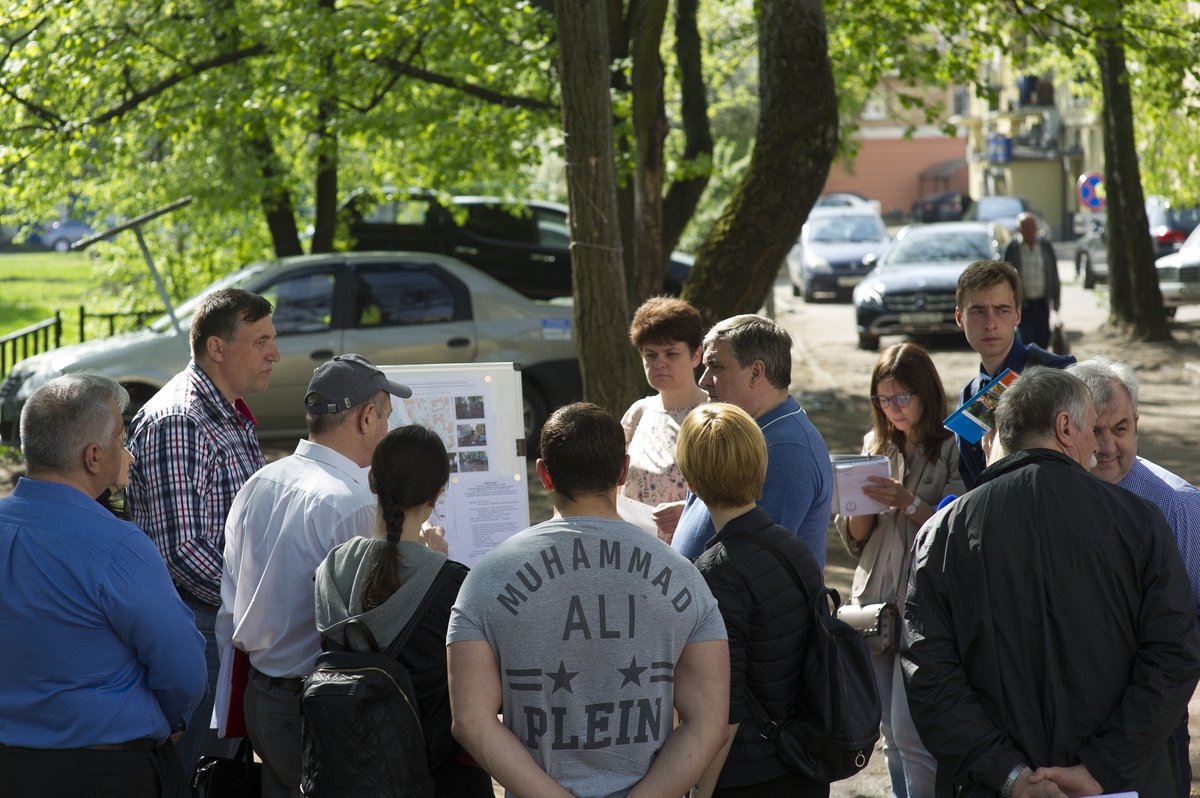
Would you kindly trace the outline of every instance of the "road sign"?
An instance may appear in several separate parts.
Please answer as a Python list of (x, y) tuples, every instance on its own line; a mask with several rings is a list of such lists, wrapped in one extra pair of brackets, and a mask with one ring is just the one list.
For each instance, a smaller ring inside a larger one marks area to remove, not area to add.
[(1093, 211), (1103, 211), (1106, 207), (1106, 195), (1103, 174), (1098, 172), (1088, 172), (1080, 175), (1077, 184), (1077, 195), (1082, 209)]

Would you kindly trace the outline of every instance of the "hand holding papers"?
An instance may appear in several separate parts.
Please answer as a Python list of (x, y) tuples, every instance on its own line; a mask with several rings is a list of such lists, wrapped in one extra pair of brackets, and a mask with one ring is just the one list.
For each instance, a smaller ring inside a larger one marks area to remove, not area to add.
[(837, 514), (844, 516), (868, 515), (890, 510), (889, 506), (869, 497), (863, 490), (865, 486), (877, 484), (868, 479), (872, 477), (890, 478), (890, 462), (885, 456), (830, 455), (834, 473), (834, 489), (833, 506)]

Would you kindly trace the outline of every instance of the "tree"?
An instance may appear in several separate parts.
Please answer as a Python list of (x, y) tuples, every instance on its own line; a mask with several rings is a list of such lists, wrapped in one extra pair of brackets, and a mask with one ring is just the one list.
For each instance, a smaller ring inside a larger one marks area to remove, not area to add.
[(575, 327), (585, 398), (620, 415), (638, 396), (639, 376), (633, 354), (626, 340), (629, 314), (622, 257), (614, 157), (608, 45), (605, 0), (554, 0), (559, 46), (564, 144), (571, 211), (570, 218)]

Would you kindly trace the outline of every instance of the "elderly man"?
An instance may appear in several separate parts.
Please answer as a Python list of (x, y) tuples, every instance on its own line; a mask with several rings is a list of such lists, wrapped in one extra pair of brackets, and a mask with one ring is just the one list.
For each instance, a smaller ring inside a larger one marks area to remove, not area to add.
[(205, 721), (192, 724), (180, 743), (180, 754), (189, 772), (202, 754), (231, 755), (237, 744), (218, 741), (215, 731), (208, 728), (219, 669), (219, 655), (213, 631), (220, 597), (224, 527), (229, 508), (243, 483), (265, 463), (255, 432), (255, 421), (243, 398), (266, 390), (272, 366), (280, 360), (268, 300), (240, 289), (224, 289), (208, 295), (197, 305), (190, 327), (191, 362), (150, 400), (134, 418), (129, 432), (130, 448), (136, 458), (125, 495), (131, 519), (144, 529), (157, 545), (182, 599), (193, 610), (196, 628), (204, 635), (210, 694), (196, 715)]
[[(832, 494), (832, 471), (826, 444), (799, 404), (788, 393), (791, 375), (791, 336), (774, 322), (758, 315), (740, 315), (715, 324), (705, 337), (703, 363), (706, 368), (698, 385), (709, 393), (709, 402), (731, 402), (754, 417), (768, 443), (768, 469), (758, 506), (766, 511), (774, 522), (792, 531), (808, 544), (822, 569), (824, 565)], [(706, 504), (690, 491), (670, 544), (687, 558), (695, 560), (716, 532)]]
[(1038, 218), (1031, 213), (1026, 212), (1018, 215), (1016, 219), (1020, 239), (1014, 238), (1006, 247), (1003, 259), (1018, 269), (1022, 281), (1024, 299), (1021, 309), (1020, 333), (1023, 342), (1045, 348), (1050, 343), (1050, 310), (1059, 310), (1061, 289), (1057, 269), (1057, 260), (1052, 244), (1038, 237)]
[(542, 429), (536, 470), (544, 486), (554, 492), (555, 517), (512, 537), (485, 555), (465, 579), (451, 614), (447, 636), (450, 698), (454, 735), (474, 758), (514, 796), (601, 798), (605, 796), (678, 796), (688, 792), (728, 738), (730, 663), (725, 626), (716, 602), (697, 569), (667, 545), (617, 516), (616, 495), (630, 468), (622, 427), (605, 409), (578, 402), (555, 411)]
[[(1098, 450), (1097, 461), (1091, 473), (1154, 503), (1159, 508), (1170, 527), (1187, 569), (1197, 610), (1200, 614), (1200, 491), (1179, 476), (1138, 455), (1137, 413), (1138, 382), (1133, 370), (1124, 362), (1115, 362), (1103, 356), (1096, 356), (1066, 369), (1086, 383), (1097, 407), (1095, 433)], [(1175, 731), (1185, 796), (1190, 793), (1191, 775), (1187, 713)]]
[(224, 566), (221, 584), (222, 601), (215, 625), (223, 664), (231, 660), (233, 646), (249, 655), (250, 674), (244, 697), (244, 713), (249, 736), (263, 761), (263, 795), (299, 798), (301, 775), (301, 716), (298, 696), (304, 677), (311, 673), (322, 646), (315, 624), (312, 576), (332, 548), (356, 536), (369, 538), (375, 526), (377, 501), (369, 486), (367, 475), (375, 447), (387, 432), (392, 396), (412, 396), (408, 387), (391, 381), (364, 356), (349, 354), (335, 357), (316, 369), (305, 398), (309, 439), (300, 441), (294, 454), (264, 467), (246, 482), (232, 504), (225, 527)]
[(0, 504), (0, 669), (0, 792), (12, 796), (173, 796), (186, 782), (170, 736), (182, 731), (206, 692), (204, 645), (153, 543), (133, 524), (117, 519), (94, 499), (119, 480), (130, 461), (121, 413), (129, 397), (113, 378), (82, 371), (51, 380), (32, 394), (22, 411), (19, 431), (28, 473)]
[(1149, 502), (1087, 473), (1095, 451), (1096, 412), (1084, 382), (1064, 371), (1030, 367), (1003, 395), (996, 413), (998, 437), (1008, 456), (984, 470), (976, 487), (933, 517), (918, 536), (904, 618), (901, 654), (913, 719), (922, 739), (938, 762), (937, 795), (1053, 796), (1135, 791), (1144, 796), (1170, 796), (1179, 792), (1172, 733), (1200, 677), (1200, 634), (1185, 568), (1161, 513)]

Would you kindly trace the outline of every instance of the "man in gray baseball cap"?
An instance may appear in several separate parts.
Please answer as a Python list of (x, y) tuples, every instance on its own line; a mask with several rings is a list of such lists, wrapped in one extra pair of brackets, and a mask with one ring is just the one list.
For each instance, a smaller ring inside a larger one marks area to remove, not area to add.
[[(366, 478), (375, 447), (387, 432), (393, 396), (407, 398), (413, 393), (408, 387), (390, 380), (372, 363), (358, 353), (336, 356), (316, 369), (304, 400), (310, 439), (300, 441), (294, 454), (264, 467), (250, 478), (234, 499), (225, 528), (225, 556), (216, 632), (224, 669), (238, 650), (248, 656), (250, 677), (242, 700), (247, 731), (263, 763), (262, 796), (300, 796), (301, 746), (298, 692), (304, 677), (311, 673), (321, 648), (315, 624), (311, 576), (332, 548), (356, 536), (369, 537), (376, 526), (377, 503)], [(227, 713), (218, 705), (217, 712), (224, 735)]]

